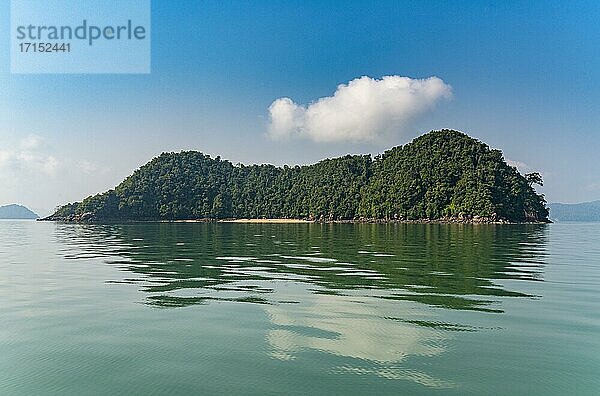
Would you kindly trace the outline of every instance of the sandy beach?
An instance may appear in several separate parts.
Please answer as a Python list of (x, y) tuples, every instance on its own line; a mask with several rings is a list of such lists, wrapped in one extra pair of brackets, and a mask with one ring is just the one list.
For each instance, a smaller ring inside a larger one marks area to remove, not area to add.
[(312, 223), (313, 221), (304, 220), (300, 219), (234, 219), (232, 220), (219, 220), (219, 222), (232, 223), (287, 223), (285, 224), (294, 223)]

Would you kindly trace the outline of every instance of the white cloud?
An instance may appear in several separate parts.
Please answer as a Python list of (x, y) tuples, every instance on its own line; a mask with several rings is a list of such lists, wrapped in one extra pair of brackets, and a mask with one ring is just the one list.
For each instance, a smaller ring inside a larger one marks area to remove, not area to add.
[(45, 175), (55, 175), (60, 163), (56, 157), (45, 153), (41, 150), (41, 138), (31, 135), (19, 141), (18, 148), (6, 149), (0, 149), (0, 170), (4, 176), (10, 174), (23, 176), (23, 173), (28, 174), (35, 173), (41, 173)]
[(34, 150), (38, 148), (41, 144), (41, 139), (39, 136), (35, 135), (30, 135), (25, 138), (21, 140), (20, 145), (21, 149), (26, 150)]
[(518, 171), (522, 174), (525, 174), (535, 172), (539, 173), (544, 177), (549, 175), (549, 173), (538, 170), (528, 164), (521, 161), (516, 160), (512, 160), (507, 158), (505, 160), (507, 164), (511, 166), (516, 167)]
[(451, 97), (451, 87), (439, 78), (415, 79), (398, 76), (386, 76), (379, 80), (365, 76), (353, 80), (346, 84), (339, 85), (333, 95), (321, 98), (306, 106), (298, 105), (289, 98), (279, 98), (269, 106), (270, 122), (268, 135), (274, 139), (297, 138), (307, 138), (317, 142), (338, 142), (342, 141), (361, 142), (371, 142), (379, 140), (384, 137), (402, 132), (409, 122), (429, 109), (441, 99)]
[(600, 182), (591, 182), (593, 183), (588, 183), (585, 188), (586, 188), (587, 191), (599, 191), (600, 189)]
[(518, 168), (517, 169), (518, 171), (522, 173), (528, 173), (532, 172), (532, 168), (527, 164), (523, 162), (515, 160), (507, 159), (505, 160), (508, 165)]
[(33, 135), (24, 137), (0, 139), (0, 187), (0, 204), (17, 203), (25, 205), (35, 210), (39, 215), (49, 215), (56, 206), (81, 199), (91, 194), (107, 190), (117, 184), (122, 178), (122, 174), (115, 175), (109, 167), (99, 165), (85, 158), (73, 158), (68, 150), (60, 151), (64, 146), (56, 147), (46, 139)]

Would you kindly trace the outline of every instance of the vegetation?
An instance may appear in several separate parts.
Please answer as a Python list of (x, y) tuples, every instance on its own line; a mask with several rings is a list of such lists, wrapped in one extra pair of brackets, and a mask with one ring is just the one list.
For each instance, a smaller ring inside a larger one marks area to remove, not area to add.
[(532, 184), (542, 184), (540, 174), (523, 175), (504, 161), (501, 152), (457, 131), (441, 130), (428, 133), (403, 146), (398, 146), (377, 157), (352, 155), (322, 161), (311, 166), (277, 167), (270, 165), (235, 166), (219, 157), (213, 158), (198, 152), (164, 153), (136, 171), (113, 190), (59, 208), (49, 220), (102, 221), (133, 221), (244, 218), (296, 218), (318, 220), (470, 220), (523, 222), (528, 221), (547, 221), (548, 213), (543, 196), (536, 193)]

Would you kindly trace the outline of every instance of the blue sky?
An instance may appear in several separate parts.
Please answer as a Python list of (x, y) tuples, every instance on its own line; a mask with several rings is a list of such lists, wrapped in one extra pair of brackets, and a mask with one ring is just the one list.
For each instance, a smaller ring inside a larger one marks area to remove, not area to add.
[[(346, 153), (377, 153), (433, 129), (450, 128), (461, 130), (488, 143), (526, 171), (535, 170), (544, 174), (547, 200), (570, 202), (600, 199), (600, 166), (596, 158), (600, 142), (600, 30), (596, 21), (600, 18), (600, 2), (498, 2), (389, 2), (291, 1), (217, 2), (161, 0), (152, 2), (152, 73), (147, 75), (10, 75), (9, 43), (10, 1), (0, 0), (0, 183), (0, 204), (18, 202), (46, 212), (56, 206), (114, 186), (141, 164), (164, 151), (194, 149), (242, 163), (308, 163)], [(305, 138), (277, 139), (269, 138), (269, 106), (278, 98), (288, 97), (301, 107), (334, 94), (337, 86), (363, 76), (379, 79), (392, 74), (421, 80), (435, 75), (452, 88), (452, 97), (438, 100), (402, 126), (402, 132), (375, 141), (317, 141)]]

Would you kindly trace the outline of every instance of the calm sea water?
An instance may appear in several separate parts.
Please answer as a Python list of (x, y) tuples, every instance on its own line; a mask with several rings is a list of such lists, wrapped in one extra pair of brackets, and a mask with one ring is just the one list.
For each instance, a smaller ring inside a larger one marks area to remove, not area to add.
[(600, 224), (556, 224), (544, 226), (438, 225), (189, 224), (82, 225), (0, 221), (0, 395), (171, 394), (399, 394), (600, 395)]

